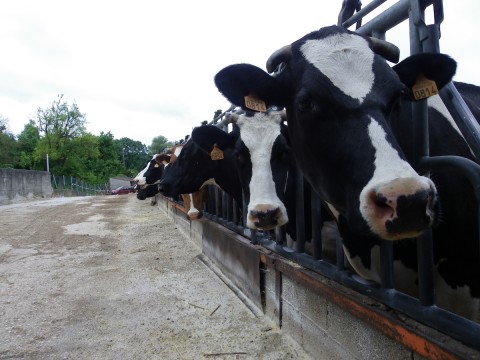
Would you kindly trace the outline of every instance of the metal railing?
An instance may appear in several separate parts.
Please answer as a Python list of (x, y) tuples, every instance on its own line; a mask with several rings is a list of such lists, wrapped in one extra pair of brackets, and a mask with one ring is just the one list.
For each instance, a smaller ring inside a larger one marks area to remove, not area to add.
[(51, 174), (51, 183), (53, 191), (53, 196), (86, 196), (101, 195), (105, 195), (109, 193), (109, 183), (101, 184), (90, 184), (82, 180), (69, 176), (58, 176)]

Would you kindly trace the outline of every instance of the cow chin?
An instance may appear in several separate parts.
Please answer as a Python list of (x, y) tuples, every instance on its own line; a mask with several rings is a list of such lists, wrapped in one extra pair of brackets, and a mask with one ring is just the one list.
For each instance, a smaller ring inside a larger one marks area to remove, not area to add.
[(415, 227), (412, 227), (411, 224), (407, 224), (398, 218), (394, 218), (386, 221), (379, 221), (375, 222), (373, 221), (367, 222), (371, 232), (382, 239), (391, 241), (395, 241), (404, 239), (415, 238), (421, 235), (423, 232), (431, 227), (431, 219), (427, 216), (421, 221), (415, 223)]
[(424, 232), (422, 231), (413, 231), (409, 232), (395, 233), (390, 233), (386, 232), (382, 234), (378, 234), (382, 239), (392, 241), (396, 241), (404, 239), (415, 238), (419, 236)]

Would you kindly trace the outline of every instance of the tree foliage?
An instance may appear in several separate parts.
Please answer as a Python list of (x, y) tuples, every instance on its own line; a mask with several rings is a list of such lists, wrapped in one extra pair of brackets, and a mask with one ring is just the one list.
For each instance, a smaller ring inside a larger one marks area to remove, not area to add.
[(17, 150), (17, 146), (14, 135), (10, 133), (0, 132), (0, 167), (9, 168), (14, 166), (14, 164), (18, 162), (19, 155)]
[(152, 143), (150, 147), (150, 151), (151, 155), (156, 154), (162, 153), (166, 148), (171, 147), (175, 144), (173, 142), (169, 142), (167, 138), (161, 135), (158, 136), (153, 138)]
[[(76, 103), (70, 104), (65, 100), (63, 95), (59, 95), (47, 108), (38, 108), (35, 116), (24, 127), (23, 131), (16, 137), (8, 131), (8, 120), (0, 115), (0, 167), (10, 167), (37, 170), (46, 170), (47, 156), (50, 172), (57, 175), (71, 176), (90, 183), (99, 184), (108, 182), (110, 177), (119, 176), (125, 176), (134, 177), (145, 165), (150, 160), (151, 155), (147, 146), (139, 141), (128, 138), (115, 139), (111, 132), (103, 132), (96, 136), (86, 132), (86, 115), (82, 113)], [(170, 143), (165, 137), (160, 135), (155, 138), (152, 144), (155, 148), (155, 152), (160, 152)]]
[(36, 148), (35, 155), (35, 160), (44, 159), (48, 153), (53, 168), (57, 170), (61, 170), (65, 164), (68, 158), (74, 154), (69, 153), (69, 142), (85, 134), (85, 125), (86, 121), (85, 117), (79, 110), (77, 104), (70, 105), (63, 99), (63, 95), (59, 95), (57, 100), (55, 101), (46, 109), (39, 108), (35, 119), (40, 135), (43, 135)]
[(118, 154), (121, 159), (124, 166), (127, 170), (128, 176), (135, 176), (140, 170), (144, 168), (146, 163), (151, 159), (150, 155), (149, 155), (147, 147), (139, 141), (135, 141), (131, 139), (125, 137), (115, 141), (117, 148)]
[(19, 156), (17, 149), (17, 144), (14, 135), (8, 131), (8, 119), (0, 115), (0, 167), (13, 167), (18, 160)]
[(7, 119), (0, 115), (0, 133), (5, 133), (7, 132), (8, 124), (8, 119)]
[(39, 163), (35, 159), (33, 155), (35, 153), (35, 149), (37, 145), (40, 140), (40, 133), (33, 120), (30, 120), (28, 124), (26, 124), (23, 131), (19, 134), (17, 139), (19, 155), (19, 167), (26, 169), (39, 169)]

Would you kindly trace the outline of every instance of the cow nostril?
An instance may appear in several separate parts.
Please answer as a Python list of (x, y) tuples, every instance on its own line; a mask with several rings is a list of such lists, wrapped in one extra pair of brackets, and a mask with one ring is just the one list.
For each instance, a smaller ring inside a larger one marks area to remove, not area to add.
[(372, 206), (373, 205), (374, 210), (374, 214), (380, 218), (393, 218), (395, 214), (395, 210), (396, 202), (389, 198), (385, 197), (385, 196), (374, 191), (370, 192), (369, 201)]

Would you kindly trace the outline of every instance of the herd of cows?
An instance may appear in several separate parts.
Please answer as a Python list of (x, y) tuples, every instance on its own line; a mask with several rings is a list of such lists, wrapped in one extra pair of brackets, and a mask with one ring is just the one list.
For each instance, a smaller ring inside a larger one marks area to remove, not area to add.
[[(475, 191), (479, 184), (471, 184), (460, 171), (431, 171), (427, 174), (420, 175), (412, 143), (415, 139), (412, 108), (419, 79), (425, 84), (421, 91), (434, 93), (427, 99), (428, 111), (429, 156), (459, 156), (475, 164), (479, 163), (438, 95), (438, 91), (453, 79), (457, 63), (447, 55), (435, 53), (413, 55), (392, 67), (386, 61), (397, 62), (398, 54), (392, 45), (333, 25), (313, 32), (275, 52), (267, 61), (267, 72), (251, 64), (233, 64), (218, 72), (214, 80), (218, 89), (238, 110), (225, 114), (225, 122), (231, 123), (231, 132), (225, 132), (213, 124), (195, 127), (188, 140), (175, 146), (171, 154), (157, 154), (136, 177), (138, 199), (152, 198), (159, 190), (168, 197), (182, 196), (191, 219), (198, 218), (206, 183), (216, 185), (231, 196), (237, 204), (246, 203), (246, 226), (253, 229), (267, 230), (284, 225), (288, 234), (295, 240), (296, 180), (299, 170), (320, 198), (329, 214), (335, 221), (342, 238), (345, 254), (352, 269), (364, 279), (380, 283), (380, 239), (394, 241), (395, 288), (408, 294), (418, 295), (417, 240), (431, 229), (434, 241), (433, 261), (434, 265), (435, 304), (472, 320), (477, 319), (480, 302), (480, 257), (478, 207)], [(477, 120), (480, 114), (480, 88), (471, 84), (454, 83)]]

